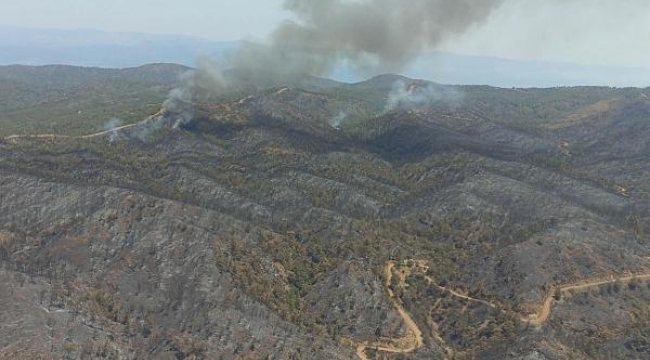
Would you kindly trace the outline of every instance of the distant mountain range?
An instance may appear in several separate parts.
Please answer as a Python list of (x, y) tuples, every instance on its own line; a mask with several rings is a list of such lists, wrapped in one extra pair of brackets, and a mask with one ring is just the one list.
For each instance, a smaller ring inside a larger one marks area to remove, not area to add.
[[(238, 41), (216, 42), (187, 36), (142, 34), (138, 33), (113, 33), (94, 30), (60, 30), (28, 29), (0, 27), (0, 65), (19, 64), (33, 65), (60, 64), (115, 68), (134, 67), (150, 63), (168, 62), (192, 66), (199, 55), (221, 57), (227, 50), (236, 48)], [(544, 87), (585, 85), (627, 87), (650, 87), (650, 69), (608, 67), (546, 62), (525, 61), (437, 52), (428, 52), (422, 54), (403, 74), (410, 77), (422, 78), (448, 84), (482, 84), (501, 87)], [(331, 78), (348, 82), (362, 80), (352, 69), (341, 67), (331, 73)]]
[(94, 30), (49, 30), (0, 27), (0, 65), (18, 64), (31, 65), (42, 65), (57, 64), (114, 68), (137, 67), (145, 64), (166, 62), (193, 66), (198, 55), (218, 56), (228, 49), (237, 46), (237, 42), (213, 42), (191, 37), (171, 35), (157, 35), (134, 33), (113, 33)]

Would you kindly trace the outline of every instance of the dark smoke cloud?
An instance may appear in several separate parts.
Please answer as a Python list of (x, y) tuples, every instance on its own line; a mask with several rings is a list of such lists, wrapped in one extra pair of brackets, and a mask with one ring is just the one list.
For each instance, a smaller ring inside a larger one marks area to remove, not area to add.
[(296, 20), (283, 23), (272, 33), (268, 48), (258, 47), (256, 52), (248, 47), (234, 57), (234, 65), (254, 69), (269, 68), (284, 73), (288, 72), (318, 75), (327, 74), (338, 61), (347, 60), (359, 69), (376, 73), (398, 71), (416, 56), (418, 52), (426, 48), (433, 48), (449, 36), (462, 33), (472, 26), (485, 20), (492, 10), (501, 4), (501, 0), (296, 0), (285, 0), (284, 8), (296, 15)]
[(228, 68), (237, 70), (251, 80), (263, 83), (296, 75), (327, 75), (341, 60), (351, 64), (364, 75), (399, 71), (423, 49), (433, 48), (448, 37), (461, 33), (484, 20), (504, 0), (286, 0), (283, 7), (295, 14), (295, 20), (282, 22), (274, 31), (266, 44), (246, 43), (227, 56), (226, 64), (220, 67), (205, 59), (200, 60), (196, 69), (189, 72), (182, 77), (182, 86), (172, 91), (163, 108), (166, 113), (177, 118), (176, 126), (189, 121), (193, 118), (192, 101), (198, 95), (217, 95), (234, 85), (222, 76), (222, 70)]

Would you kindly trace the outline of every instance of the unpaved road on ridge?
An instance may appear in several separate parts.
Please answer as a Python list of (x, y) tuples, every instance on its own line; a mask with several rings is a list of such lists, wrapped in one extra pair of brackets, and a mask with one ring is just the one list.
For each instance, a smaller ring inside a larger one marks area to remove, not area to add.
[[(578, 291), (618, 282), (624, 283), (628, 283), (634, 280), (650, 280), (650, 273), (646, 274), (632, 275), (617, 278), (601, 279), (594, 280), (582, 283), (577, 283), (560, 286), (558, 290), (562, 293), (572, 291)], [(552, 305), (555, 300), (554, 295), (555, 291), (551, 291), (547, 296), (541, 306), (537, 314), (533, 314), (527, 317), (522, 317), (522, 321), (523, 321), (536, 326), (542, 326), (549, 318), (552, 311)]]
[[(394, 294), (390, 286), (395, 268), (395, 262), (389, 261), (384, 269), (386, 279), (385, 284), (389, 297), (406, 325), (408, 331), (406, 337), (399, 339), (384, 339), (374, 343), (366, 342), (359, 344), (356, 349), (357, 356), (362, 360), (369, 360), (365, 352), (370, 349), (392, 353), (411, 353), (423, 346), (423, 339), (422, 332), (409, 313), (405, 310), (400, 301)], [(572, 291), (579, 291), (591, 288), (614, 283), (628, 283), (634, 280), (650, 280), (650, 273), (618, 277), (602, 278), (580, 283), (567, 284), (556, 288), (562, 293)], [(521, 316), (521, 321), (537, 326), (541, 326), (548, 321), (552, 312), (552, 307), (556, 290), (552, 290), (546, 297), (540, 306), (537, 313), (526, 316)], [(493, 308), (499, 308), (498, 306), (487, 301), (474, 298), (445, 287), (435, 285), (435, 286), (457, 298), (480, 303)], [(444, 340), (436, 334), (436, 339), (440, 342), (443, 349), (450, 356), (454, 350), (444, 345)], [(435, 284), (434, 279), (424, 276), (430, 284)]]
[(144, 121), (117, 127), (111, 129), (85, 135), (73, 136), (68, 135), (46, 134), (34, 134), (16, 135), (12, 135), (0, 138), (0, 139), (8, 141), (20, 139), (86, 139), (104, 136), (114, 132), (134, 127), (143, 123), (150, 119)]

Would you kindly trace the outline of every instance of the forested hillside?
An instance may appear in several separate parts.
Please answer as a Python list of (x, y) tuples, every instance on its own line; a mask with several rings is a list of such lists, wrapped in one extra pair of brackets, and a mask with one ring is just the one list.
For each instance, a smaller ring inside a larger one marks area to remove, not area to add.
[[(649, 357), (650, 293), (649, 184), (650, 90), (601, 88), (513, 89), (468, 86), (453, 87), (388, 75), (355, 84), (343, 84), (310, 77), (258, 88), (243, 83), (230, 96), (196, 99), (193, 120), (172, 126), (174, 113), (158, 111), (180, 68), (160, 65), (132, 70), (98, 72), (71, 68), (61, 78), (59, 69), (46, 76), (42, 69), (0, 70), (0, 80), (12, 84), (14, 99), (0, 95), (4, 135), (50, 133), (73, 136), (16, 136), (0, 139), (0, 323), (13, 326), (0, 326), (0, 358), (253, 359), (585, 359), (640, 358)], [(83, 138), (74, 136), (101, 131), (103, 118), (145, 119), (149, 120), (124, 129)], [(75, 106), (58, 99), (63, 89), (73, 89)], [(54, 129), (45, 118), (62, 125)]]

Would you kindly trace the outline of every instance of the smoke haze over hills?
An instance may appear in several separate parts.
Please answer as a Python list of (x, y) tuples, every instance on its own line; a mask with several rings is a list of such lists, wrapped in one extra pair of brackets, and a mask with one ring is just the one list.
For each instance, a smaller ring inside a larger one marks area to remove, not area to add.
[[(111, 33), (87, 30), (46, 30), (2, 28), (1, 34), (12, 34), (12, 36), (0, 36), (0, 64), (23, 64), (34, 65), (61, 64), (113, 68), (136, 67), (148, 63), (165, 62), (196, 66), (196, 58), (206, 55), (213, 58), (223, 57), (225, 52), (238, 46), (239, 42), (214, 42), (188, 37), (151, 35), (131, 33)], [(514, 60), (493, 57), (462, 55), (443, 52), (422, 52), (417, 55), (412, 63), (401, 72), (405, 76), (429, 79), (440, 83), (455, 84), (482, 84), (503, 87), (542, 87), (588, 85), (647, 87), (650, 82), (650, 70), (636, 68), (591, 66), (567, 63)], [(361, 80), (364, 76), (357, 73), (349, 66), (343, 64), (334, 68), (329, 77), (348, 82)], [(16, 41), (16, 37), (22, 39), (19, 47)]]

